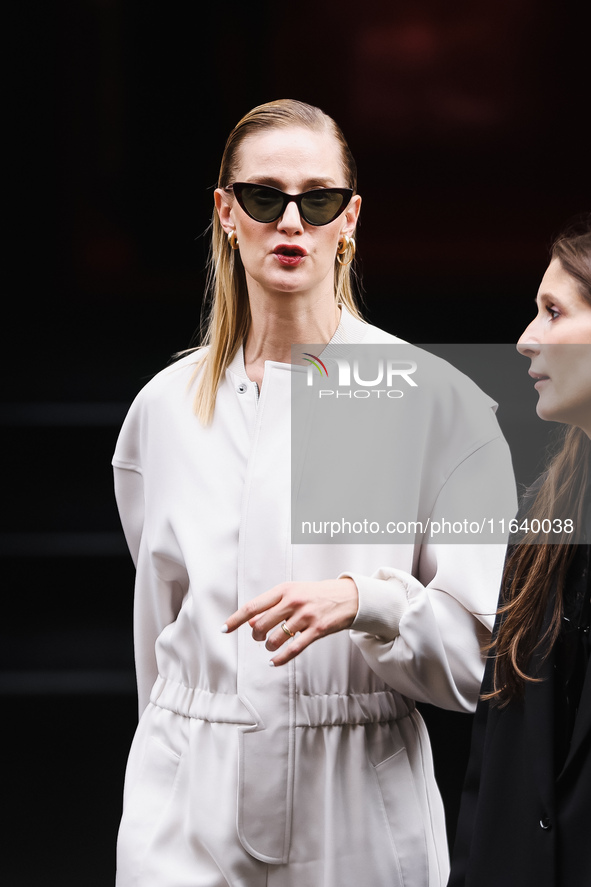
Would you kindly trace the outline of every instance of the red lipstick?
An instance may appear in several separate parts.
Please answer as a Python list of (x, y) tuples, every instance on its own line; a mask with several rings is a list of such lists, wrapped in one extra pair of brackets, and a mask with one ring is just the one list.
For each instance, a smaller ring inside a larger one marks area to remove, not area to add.
[(283, 243), (276, 246), (273, 251), (280, 264), (287, 267), (294, 267), (300, 264), (303, 259), (307, 256), (307, 251), (302, 247), (298, 245), (286, 243)]

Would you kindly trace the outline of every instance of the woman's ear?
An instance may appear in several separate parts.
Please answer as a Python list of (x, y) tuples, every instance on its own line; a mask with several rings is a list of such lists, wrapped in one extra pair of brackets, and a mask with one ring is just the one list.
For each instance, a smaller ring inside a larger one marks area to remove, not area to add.
[(235, 225), (232, 217), (233, 199), (224, 189), (217, 188), (214, 192), (214, 201), (221, 225), (226, 234), (235, 230)]
[(362, 199), (360, 195), (355, 195), (351, 200), (347, 208), (341, 228), (341, 233), (349, 236), (353, 236), (358, 221)]

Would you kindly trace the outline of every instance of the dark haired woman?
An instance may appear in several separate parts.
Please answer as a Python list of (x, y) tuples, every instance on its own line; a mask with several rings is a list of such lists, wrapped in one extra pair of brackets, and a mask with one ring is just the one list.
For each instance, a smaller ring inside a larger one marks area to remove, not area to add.
[[(520, 511), (526, 535), (508, 554), (496, 636), (475, 721), (472, 748), (460, 814), (450, 882), (453, 887), (580, 887), (591, 884), (591, 679), (590, 661), (591, 443), (591, 230), (562, 236), (556, 242), (537, 296), (537, 315), (521, 337), (517, 349), (532, 360), (529, 373), (539, 394), (537, 413), (543, 419), (566, 424), (564, 444), (539, 482), (529, 491)], [(555, 535), (542, 544), (537, 533), (544, 520), (552, 520)]]
[[(336, 123), (319, 109), (294, 101), (277, 101), (252, 109), (231, 132), (222, 161), (213, 226), (213, 306), (205, 345), (157, 375), (138, 395), (123, 426), (114, 459), (118, 503), (130, 549), (136, 562), (135, 641), (141, 720), (130, 752), (118, 849), (118, 887), (359, 887), (441, 887), (449, 871), (442, 803), (435, 783), (428, 736), (414, 700), (462, 710), (474, 708), (483, 670), (481, 644), (489, 641), (494, 611), (505, 546), (428, 544), (416, 525), (410, 544), (292, 545), (290, 533), (290, 416), (293, 343), (397, 345), (401, 341), (361, 321), (349, 282), (359, 204), (354, 160)], [(426, 404), (414, 421), (403, 424), (404, 402), (399, 403), (385, 443), (391, 459), (396, 436), (413, 443), (401, 479), (417, 478), (412, 490), (416, 521), (449, 514), (448, 508), (469, 492), (488, 517), (499, 494), (513, 516), (514, 486), (509, 457), (489, 398), (455, 370), (444, 377), (438, 370), (416, 387)], [(353, 479), (347, 466), (337, 480), (344, 486)], [(409, 502), (392, 496), (393, 509)], [(346, 455), (347, 439), (335, 442)]]

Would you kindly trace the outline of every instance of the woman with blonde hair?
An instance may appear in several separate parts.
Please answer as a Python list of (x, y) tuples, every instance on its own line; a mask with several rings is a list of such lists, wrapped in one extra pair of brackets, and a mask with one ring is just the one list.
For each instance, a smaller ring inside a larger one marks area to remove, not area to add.
[[(114, 456), (116, 491), (123, 526), (136, 567), (135, 646), (141, 718), (129, 757), (118, 849), (118, 887), (219, 887), (223, 885), (441, 887), (448, 877), (448, 859), (443, 810), (435, 781), (428, 737), (414, 700), (466, 711), (474, 707), (483, 669), (481, 647), (493, 626), (481, 613), (493, 612), (504, 553), (500, 545), (430, 545), (416, 527), (410, 544), (291, 544), (290, 418), (293, 343), (319, 343), (320, 350), (339, 345), (392, 345), (401, 341), (362, 321), (352, 293), (351, 272), (360, 204), (354, 160), (338, 126), (318, 108), (288, 99), (253, 108), (232, 130), (224, 152), (215, 199), (210, 287), (213, 300), (204, 346), (159, 373), (138, 395), (124, 424)], [(494, 415), (494, 402), (456, 372), (420, 383), (426, 407), (405, 432), (415, 461), (399, 474), (417, 477), (412, 491), (417, 520), (435, 516), (466, 489), (480, 498), (484, 512), (501, 489), (510, 510), (515, 492), (508, 452)], [(337, 440), (334, 454), (347, 451), (347, 441)], [(353, 480), (345, 464), (340, 485)], [(393, 444), (403, 428), (391, 426)]]
[(591, 883), (591, 855), (587, 844), (591, 828), (591, 685), (589, 632), (591, 603), (591, 226), (587, 224), (556, 239), (537, 297), (537, 315), (518, 341), (518, 350), (532, 361), (529, 371), (539, 395), (537, 412), (541, 419), (565, 423), (562, 445), (545, 473), (526, 495), (517, 524), (523, 536), (510, 550), (505, 569), (499, 618), (474, 727), (473, 743), (458, 826), (450, 887), (575, 887)]

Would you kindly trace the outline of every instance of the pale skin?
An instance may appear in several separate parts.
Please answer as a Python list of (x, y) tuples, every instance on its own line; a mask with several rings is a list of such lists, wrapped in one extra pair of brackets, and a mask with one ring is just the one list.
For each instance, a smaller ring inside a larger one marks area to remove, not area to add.
[(517, 347), (519, 352), (531, 360), (530, 370), (539, 398), (536, 410), (541, 419), (578, 426), (591, 438), (591, 304), (581, 295), (576, 280), (565, 271), (558, 259), (553, 259), (543, 278), (536, 298), (537, 314), (520, 338)]
[[(235, 232), (246, 276), (252, 322), (244, 347), (245, 368), (249, 378), (262, 387), (265, 361), (292, 363), (292, 343), (329, 343), (340, 321), (340, 310), (334, 298), (335, 259), (339, 242), (343, 235), (353, 236), (362, 199), (356, 194), (341, 215), (324, 227), (313, 226), (302, 220), (295, 202), (288, 203), (283, 214), (275, 223), (260, 223), (250, 218), (241, 208), (232, 193), (217, 188), (214, 198), (221, 225), (227, 234)], [(358, 610), (358, 590), (352, 579), (344, 578), (312, 582), (285, 582), (265, 591), (244, 605), (227, 619), (221, 631), (232, 632), (248, 621), (255, 641), (265, 641), (269, 652), (279, 651), (270, 661), (269, 665), (280, 666), (293, 659), (312, 642), (324, 636), (350, 627)], [(245, 139), (240, 147), (234, 181), (272, 185), (289, 194), (297, 194), (313, 188), (347, 186), (341, 158), (341, 148), (332, 134), (299, 127), (271, 129)], [(280, 245), (297, 245), (304, 252), (298, 264), (286, 265), (276, 253)], [(284, 619), (293, 638), (280, 627)]]

